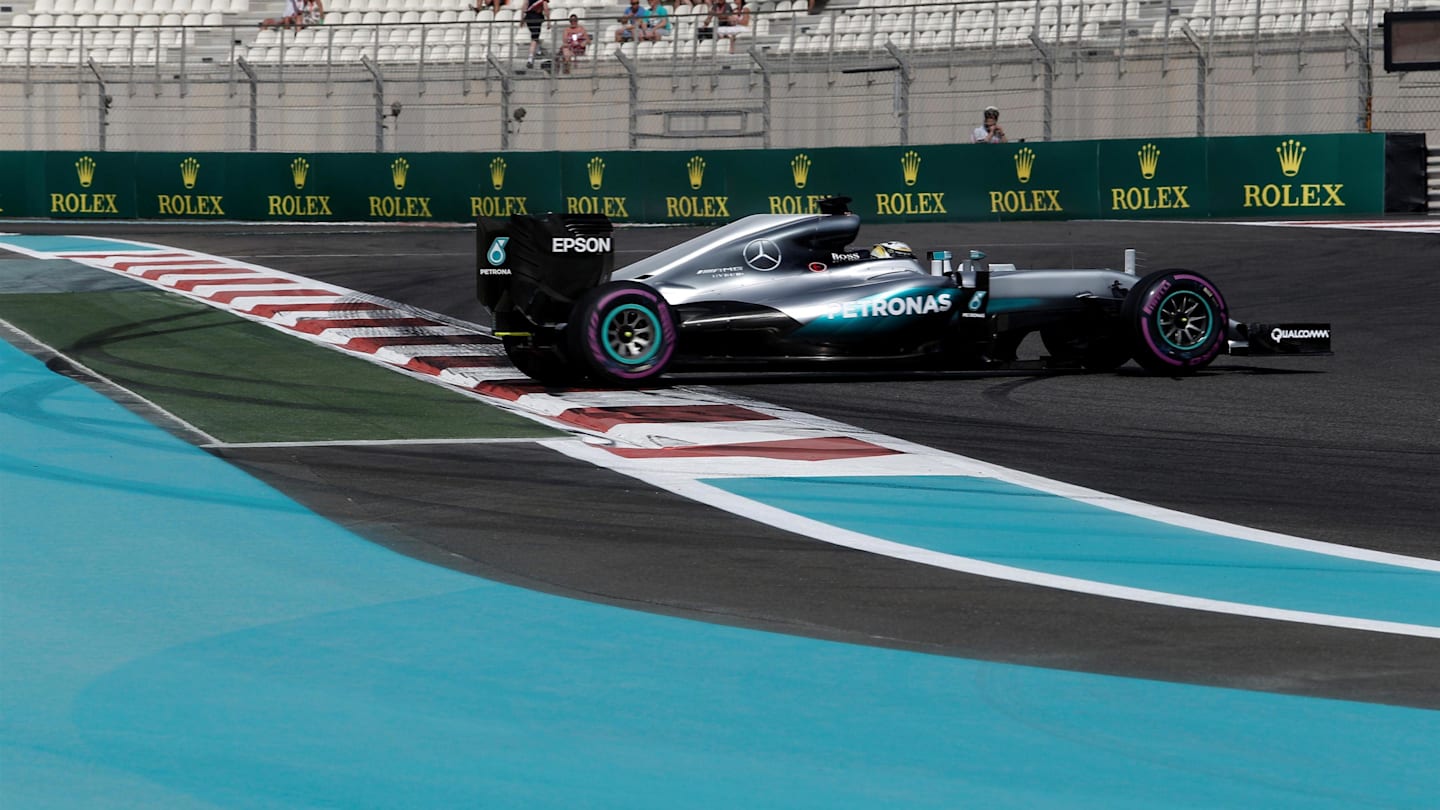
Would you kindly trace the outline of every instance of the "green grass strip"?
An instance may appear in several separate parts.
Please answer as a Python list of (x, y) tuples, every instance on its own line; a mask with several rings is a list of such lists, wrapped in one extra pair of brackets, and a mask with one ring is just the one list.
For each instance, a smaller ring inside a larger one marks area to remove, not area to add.
[(159, 291), (144, 291), (0, 295), (0, 317), (55, 349), (221, 440), (234, 443), (252, 442), (554, 437), (561, 433), (455, 392), (305, 341), (190, 300)]

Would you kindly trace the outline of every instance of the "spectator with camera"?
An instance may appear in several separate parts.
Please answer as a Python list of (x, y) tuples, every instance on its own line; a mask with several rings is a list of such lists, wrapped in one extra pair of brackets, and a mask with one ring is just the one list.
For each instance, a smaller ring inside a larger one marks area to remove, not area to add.
[(998, 107), (990, 106), (983, 111), (983, 124), (972, 131), (971, 143), (1007, 143), (1007, 137), (1003, 128), (998, 124), (999, 114)]

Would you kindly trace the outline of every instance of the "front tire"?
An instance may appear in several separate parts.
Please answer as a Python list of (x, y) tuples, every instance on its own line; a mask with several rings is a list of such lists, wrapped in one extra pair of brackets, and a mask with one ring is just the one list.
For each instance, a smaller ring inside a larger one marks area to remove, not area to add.
[(601, 383), (622, 386), (641, 385), (663, 374), (668, 367), (674, 351), (677, 334), (674, 316), (668, 305), (654, 289), (635, 282), (617, 282), (590, 289), (575, 304), (571, 321), (566, 328), (571, 357), (589, 371), (592, 378)]
[(1208, 366), (1220, 353), (1226, 339), (1228, 324), (1228, 309), (1218, 287), (1199, 273), (1183, 270), (1163, 270), (1143, 277), (1128, 293), (1122, 311), (1122, 317), (1128, 329), (1134, 358), (1147, 371), (1157, 374), (1180, 375), (1193, 373)]

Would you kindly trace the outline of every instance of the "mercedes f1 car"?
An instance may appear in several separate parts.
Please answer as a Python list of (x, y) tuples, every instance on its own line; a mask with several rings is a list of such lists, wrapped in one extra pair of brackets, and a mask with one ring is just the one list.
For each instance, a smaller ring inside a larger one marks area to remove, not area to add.
[(946, 368), (1014, 367), (1023, 338), (1037, 331), (1047, 355), (1030, 364), (1112, 371), (1131, 360), (1154, 374), (1183, 375), (1205, 368), (1220, 354), (1330, 354), (1330, 326), (1322, 323), (1246, 324), (1231, 319), (1228, 304), (1216, 285), (1199, 273), (1171, 268), (1139, 277), (1130, 269), (1032, 270), (988, 262), (975, 250), (955, 262), (948, 251), (931, 251), (927, 267), (905, 244), (889, 242), (862, 249), (852, 247), (861, 223), (842, 196), (822, 202), (819, 215), (752, 215), (615, 270), (611, 223), (604, 216), (555, 214), (479, 220), (477, 297), (494, 315), (494, 330), (518, 370), (543, 383), (647, 384), (668, 371), (719, 365), (793, 366), (798, 363), (905, 364)]

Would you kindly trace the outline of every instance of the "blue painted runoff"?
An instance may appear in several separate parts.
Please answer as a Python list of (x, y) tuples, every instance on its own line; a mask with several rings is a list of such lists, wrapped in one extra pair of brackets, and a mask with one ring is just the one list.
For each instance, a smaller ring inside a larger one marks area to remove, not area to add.
[(58, 235), (9, 235), (0, 237), (0, 247), (13, 246), (40, 253), (83, 252), (128, 251), (136, 251), (159, 250), (156, 246), (143, 245), (128, 241), (93, 237)]
[(969, 661), (716, 626), (559, 598), (461, 575), (392, 553), (326, 521), (237, 469), (165, 433), (0, 342), (0, 778), (6, 807), (246, 808), (877, 808), (1431, 807), (1440, 790), (1440, 712), (1171, 684)]
[(1440, 573), (1362, 561), (1231, 538), (1120, 513), (1091, 504), (987, 478), (960, 476), (711, 479), (706, 483), (736, 495), (844, 529), (919, 548), (1034, 571), (1110, 584), (1267, 607), (1440, 627)]

